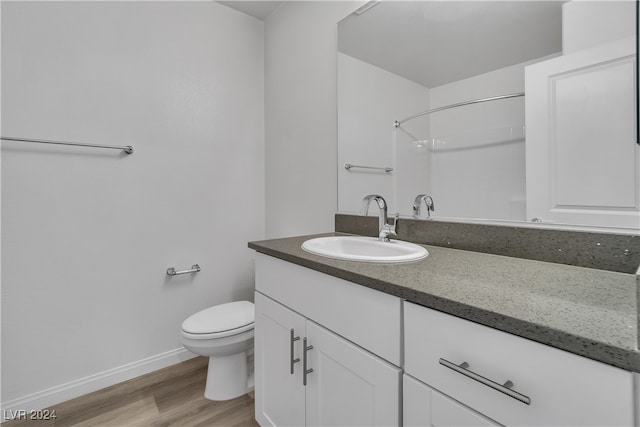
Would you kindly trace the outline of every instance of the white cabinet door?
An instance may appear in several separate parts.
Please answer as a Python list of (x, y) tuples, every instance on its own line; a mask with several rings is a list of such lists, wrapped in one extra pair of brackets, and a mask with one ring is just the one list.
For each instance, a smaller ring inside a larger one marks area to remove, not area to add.
[(307, 352), (308, 368), (314, 371), (308, 374), (306, 391), (307, 425), (318, 426), (391, 426), (400, 424), (400, 392), (401, 370), (359, 347), (308, 320), (307, 325), (308, 345), (314, 347)]
[[(305, 319), (292, 311), (257, 292), (255, 292), (255, 409), (256, 419), (261, 426), (301, 426), (305, 424), (305, 392), (302, 382), (301, 344), (305, 331)], [(300, 338), (293, 342), (293, 354), (292, 349), (291, 330), (293, 330), (293, 336)], [(300, 361), (293, 363), (293, 375), (291, 372), (292, 358)]]
[(410, 376), (404, 374), (403, 379), (403, 423), (404, 427), (415, 426), (431, 426), (436, 427), (459, 426), (475, 426), (496, 427), (498, 424), (467, 407), (441, 394)]
[(640, 225), (640, 147), (636, 142), (636, 132), (635, 39), (629, 38), (564, 55), (526, 67), (525, 71), (526, 111), (526, 168), (527, 220), (536, 218), (544, 222), (639, 229)]

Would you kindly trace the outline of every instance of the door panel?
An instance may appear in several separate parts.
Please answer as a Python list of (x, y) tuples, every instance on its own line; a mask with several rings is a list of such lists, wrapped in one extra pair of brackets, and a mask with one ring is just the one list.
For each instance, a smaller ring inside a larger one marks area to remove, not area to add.
[(527, 219), (581, 225), (632, 228), (640, 228), (640, 147), (636, 142), (636, 103), (634, 39), (629, 38), (564, 55), (526, 67), (525, 71), (526, 111), (526, 169)]
[(474, 426), (495, 427), (500, 425), (475, 411), (436, 391), (412, 377), (405, 374), (403, 378), (403, 416), (404, 426), (430, 426), (435, 427), (464, 426)]
[(294, 358), (301, 358), (302, 338), (305, 333), (305, 319), (292, 311), (256, 291), (255, 296), (256, 323), (255, 330), (255, 405), (256, 419), (261, 426), (301, 426), (305, 424), (305, 391), (302, 383), (301, 362), (294, 363), (294, 374), (291, 374), (291, 329), (294, 329), (294, 335), (301, 338), (294, 342)]
[(401, 373), (400, 369), (308, 320), (307, 329), (308, 344), (314, 347), (308, 351), (308, 366), (314, 371), (309, 374), (306, 392), (307, 425), (340, 426), (371, 426), (382, 425), (386, 426), (399, 425), (400, 419), (400, 387)]

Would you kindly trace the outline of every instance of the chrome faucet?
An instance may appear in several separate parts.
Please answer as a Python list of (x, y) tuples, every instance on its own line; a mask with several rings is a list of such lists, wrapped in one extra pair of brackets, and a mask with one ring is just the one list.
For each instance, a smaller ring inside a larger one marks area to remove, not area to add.
[(420, 216), (421, 210), (421, 206), (423, 199), (427, 208), (427, 217), (430, 217), (432, 211), (435, 211), (435, 206), (432, 197), (425, 194), (420, 194), (414, 199), (413, 210), (413, 215), (416, 219)]
[(378, 195), (369, 195), (364, 197), (362, 203), (362, 215), (367, 215), (368, 213), (369, 206), (372, 200), (376, 202), (379, 208), (379, 234), (378, 239), (382, 242), (390, 242), (389, 236), (397, 236), (396, 231), (395, 231), (399, 215), (397, 212), (395, 216), (395, 221), (393, 226), (387, 223), (388, 219), (387, 214), (387, 204), (383, 197)]

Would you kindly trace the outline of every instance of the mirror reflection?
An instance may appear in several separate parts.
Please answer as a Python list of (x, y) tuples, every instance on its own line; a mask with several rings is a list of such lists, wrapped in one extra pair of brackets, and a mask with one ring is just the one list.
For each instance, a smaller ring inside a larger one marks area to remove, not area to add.
[[(636, 2), (574, 0), (570, 1), (422, 1), (371, 2), (338, 23), (338, 212), (359, 213), (361, 198), (368, 194), (380, 194), (387, 200), (390, 212), (423, 218), (504, 221), (640, 229), (640, 149), (636, 139)], [(414, 205), (419, 195), (429, 196), (435, 210), (423, 204), (418, 212)]]

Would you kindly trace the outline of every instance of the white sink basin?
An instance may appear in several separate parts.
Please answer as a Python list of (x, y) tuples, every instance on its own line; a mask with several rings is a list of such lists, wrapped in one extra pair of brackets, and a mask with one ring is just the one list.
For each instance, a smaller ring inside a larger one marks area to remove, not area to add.
[(377, 238), (357, 236), (334, 236), (332, 237), (326, 237), (316, 238), (305, 241), (302, 245), (302, 249), (310, 253), (317, 255), (331, 258), (355, 261), (378, 263), (397, 263), (414, 261), (424, 258), (428, 256), (428, 252), (424, 247), (408, 242), (396, 240), (389, 242), (380, 242)]

